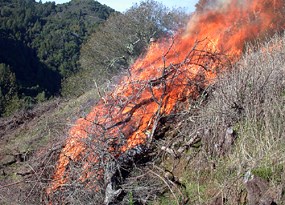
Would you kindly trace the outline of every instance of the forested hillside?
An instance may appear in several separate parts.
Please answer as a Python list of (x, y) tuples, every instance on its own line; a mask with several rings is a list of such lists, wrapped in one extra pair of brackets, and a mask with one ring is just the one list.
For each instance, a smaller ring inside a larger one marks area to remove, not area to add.
[(80, 68), (78, 63), (80, 47), (83, 42), (85, 42), (89, 35), (97, 29), (98, 25), (105, 21), (114, 10), (93, 0), (73, 0), (65, 4), (57, 5), (53, 2), (42, 3), (38, 3), (33, 0), (0, 0), (0, 89), (0, 117), (9, 115), (14, 111), (20, 108), (27, 108), (35, 103), (44, 101), (49, 98), (60, 94), (62, 80), (77, 72)]
[(258, 205), (285, 205), (285, 114), (285, 36), (284, 32), (285, 18), (285, 0), (199, 0), (194, 13), (188, 14), (182, 9), (170, 9), (153, 0), (145, 0), (121, 13), (100, 4), (94, 0), (73, 0), (60, 6), (53, 3), (37, 3), (33, 0), (1, 0), (0, 55), (0, 204), (66, 204), (179, 205)]

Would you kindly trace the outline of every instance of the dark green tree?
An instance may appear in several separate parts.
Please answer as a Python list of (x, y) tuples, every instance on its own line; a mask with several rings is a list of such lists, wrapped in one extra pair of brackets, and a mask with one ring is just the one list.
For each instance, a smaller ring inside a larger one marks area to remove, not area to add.
[[(9, 83), (15, 83), (16, 87), (17, 95), (21, 102), (27, 101), (29, 104), (47, 99), (50, 97), (60, 95), (61, 85), (61, 81), (79, 71), (80, 67), (78, 62), (81, 44), (86, 41), (91, 33), (98, 27), (98, 25), (105, 21), (114, 10), (93, 0), (72, 0), (65, 4), (56, 5), (54, 2), (38, 3), (33, 0), (0, 0), (0, 63), (5, 64), (15, 76), (15, 80)], [(1, 107), (9, 105), (4, 102), (4, 98), (12, 100), (11, 98), (7, 98), (6, 94), (1, 93)]]
[(0, 64), (0, 117), (3, 116), (8, 115), (20, 107), (20, 101), (17, 94), (18, 90), (16, 82), (16, 78), (14, 73), (12, 73), (10, 67), (4, 64)]

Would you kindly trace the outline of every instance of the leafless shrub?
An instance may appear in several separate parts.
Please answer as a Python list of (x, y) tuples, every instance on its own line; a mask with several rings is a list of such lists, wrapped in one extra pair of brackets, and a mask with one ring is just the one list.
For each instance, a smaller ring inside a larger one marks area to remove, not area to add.
[[(94, 126), (104, 131), (99, 135), (90, 134), (89, 138), (82, 140), (88, 149), (81, 157), (79, 161), (70, 162), (68, 168), (69, 182), (56, 191), (47, 199), (43, 198), (43, 202), (53, 201), (54, 203), (87, 204), (101, 204), (106, 203), (106, 193), (110, 194), (108, 198), (114, 202), (121, 197), (121, 203), (126, 204), (133, 202), (144, 204), (166, 190), (170, 190), (177, 204), (188, 200), (182, 193), (186, 186), (181, 179), (176, 179), (175, 175), (181, 173), (186, 166), (191, 165), (199, 178), (205, 170), (215, 169), (219, 162), (212, 160), (210, 156), (221, 156), (236, 152), (231, 147), (234, 142), (230, 142), (230, 146), (226, 147), (227, 137), (233, 138), (242, 142), (237, 148), (241, 154), (238, 162), (233, 153), (230, 157), (241, 167), (236, 167), (231, 164), (226, 168), (238, 168), (241, 174), (244, 170), (244, 164), (247, 168), (253, 167), (266, 156), (272, 156), (280, 153), (274, 152), (270, 155), (265, 154), (276, 148), (283, 136), (285, 118), (283, 120), (284, 102), (283, 94), (284, 90), (284, 61), (283, 56), (285, 44), (284, 39), (276, 37), (267, 44), (260, 45), (253, 51), (251, 46), (247, 52), (245, 57), (228, 72), (221, 75), (215, 84), (206, 88), (202, 73), (197, 78), (196, 85), (190, 84), (198, 89), (200, 97), (189, 100), (190, 108), (179, 115), (168, 116), (168, 120), (162, 115), (157, 116), (151, 135), (156, 139), (163, 135), (164, 139), (155, 142), (156, 148), (148, 147), (153, 163), (140, 163), (134, 158), (142, 151), (132, 150), (119, 158), (115, 157), (117, 149), (113, 153), (107, 150), (116, 144), (118, 147), (124, 144), (127, 136), (123, 128), (130, 119), (129, 117), (108, 126), (98, 124), (94, 120)], [(241, 184), (238, 178), (223, 179), (215, 195), (222, 193), (224, 198), (237, 200), (236, 192)], [(253, 136), (251, 143), (259, 143), (258, 150), (250, 146), (246, 147), (246, 139), (241, 140), (240, 136), (244, 123), (252, 127)], [(83, 182), (79, 180), (83, 172), (82, 168), (89, 160), (89, 155), (94, 155), (99, 159), (98, 163), (89, 163), (88, 170), (99, 173), (94, 175)], [(143, 82), (142, 90), (148, 85), (150, 89), (159, 84), (165, 86), (165, 81), (169, 73), (163, 72), (163, 76), (148, 83)], [(106, 131), (113, 127), (118, 128), (121, 138), (111, 135)], [(122, 103), (122, 107), (126, 106), (129, 102), (133, 102), (134, 96), (129, 99), (116, 99)], [(166, 166), (161, 163), (167, 158), (172, 158), (172, 164)], [(247, 165), (256, 155), (258, 157), (255, 165)], [(187, 151), (193, 147), (198, 149), (189, 155)], [(46, 189), (46, 184), (41, 183), (38, 190)], [(264, 135), (258, 138), (256, 134), (261, 130)], [(174, 116), (174, 121), (172, 126), (169, 119)], [(161, 103), (154, 95), (152, 100)], [(92, 182), (92, 186), (88, 190), (88, 182)], [(113, 118), (112, 113), (108, 112), (109, 118)], [(113, 103), (105, 98), (105, 103)], [(137, 104), (134, 109), (136, 109), (143, 104)], [(45, 178), (51, 180), (51, 174)], [(175, 65), (165, 70), (174, 69)], [(202, 203), (200, 195), (197, 200)], [(216, 54), (217, 58), (221, 58), (220, 54)], [(104, 174), (97, 171), (105, 170)], [(125, 155), (130, 154), (130, 159)], [(201, 69), (205, 69), (201, 63)], [(55, 169), (51, 165), (50, 170)], [(216, 56), (211, 54), (210, 58)]]
[[(181, 114), (180, 121), (177, 128), (176, 144), (180, 146), (172, 146), (172, 152), (177, 153), (181, 145), (185, 145), (192, 140), (201, 139), (201, 142), (190, 144), (186, 150), (192, 150), (181, 154), (187, 159), (187, 163), (183, 162), (184, 167), (191, 167), (190, 176), (193, 181), (188, 183), (202, 183), (201, 178), (195, 180), (195, 173), (213, 173), (206, 177), (209, 183), (213, 187), (207, 187), (215, 193), (212, 197), (219, 196), (226, 202), (228, 200), (229, 204), (236, 204), (241, 200), (246, 200), (243, 188), (243, 182), (242, 177), (247, 170), (268, 167), (274, 171), (278, 170), (280, 166), (284, 163), (284, 134), (285, 118), (284, 114), (285, 108), (284, 104), (285, 76), (285, 60), (284, 56), (285, 48), (285, 40), (284, 36), (276, 36), (265, 43), (260, 43), (254, 46), (249, 46), (245, 53), (243, 58), (230, 70), (219, 76), (215, 84), (207, 88), (198, 100), (191, 100), (189, 110)], [(280, 181), (271, 181), (272, 186), (280, 191)], [(281, 195), (275, 195), (274, 200), (281, 201)], [(202, 203), (201, 198), (196, 200), (193, 204), (197, 202)], [(227, 144), (229, 136), (232, 141)], [(278, 176), (283, 180), (282, 176)]]
[(285, 61), (282, 53), (285, 51), (285, 44), (284, 39), (275, 38), (266, 44), (257, 45), (257, 51), (253, 52), (250, 47), (242, 59), (231, 72), (221, 76), (214, 88), (213, 95), (205, 109), (203, 109), (203, 122), (211, 136), (208, 143), (210, 147), (219, 146), (218, 142), (220, 137), (227, 128), (235, 126), (236, 123), (244, 119), (250, 119), (254, 123), (269, 122), (272, 118), (272, 113), (275, 112), (276, 107), (282, 105), (283, 99), (279, 96), (282, 96), (284, 91), (284, 67)]
[[(139, 164), (142, 155), (153, 151), (152, 146), (157, 130), (164, 125), (161, 121), (164, 116), (168, 101), (171, 96), (169, 93), (174, 92), (175, 88), (182, 87), (183, 92), (190, 93), (193, 97), (199, 95), (203, 90), (208, 82), (205, 77), (205, 73), (214, 71), (210, 70), (220, 66), (227, 61), (226, 57), (215, 51), (210, 52), (207, 48), (209, 41), (207, 38), (196, 43), (190, 51), (186, 55), (184, 61), (174, 64), (166, 63), (167, 55), (171, 50), (174, 43), (170, 45), (169, 49), (162, 58), (165, 67), (155, 68), (160, 72), (151, 79), (143, 79), (131, 81), (127, 80), (126, 84), (120, 85), (122, 90), (130, 94), (126, 94), (120, 92), (114, 95), (107, 95), (96, 105), (101, 109), (94, 113), (94, 118), (90, 120), (85, 119), (86, 124), (90, 122), (90, 127), (85, 127), (88, 134), (80, 139), (75, 139), (76, 143), (83, 144), (84, 150), (81, 154), (72, 156), (72, 154), (65, 155), (70, 157), (69, 161), (65, 167), (64, 173), (68, 180), (65, 184), (61, 184), (59, 188), (49, 195), (50, 201), (57, 203), (67, 203), (76, 204), (80, 202), (84, 203), (111, 204), (116, 202), (118, 198), (127, 193), (132, 193), (132, 199), (140, 203), (145, 203), (149, 200), (154, 198), (157, 193), (162, 191), (166, 188), (170, 190), (177, 204), (180, 204), (181, 196), (184, 201), (179, 185), (179, 180), (175, 179), (168, 179), (167, 174), (169, 170), (162, 169), (157, 166), (142, 168)], [(126, 145), (127, 139), (139, 130), (147, 133), (147, 140), (145, 145), (140, 144), (123, 154), (121, 148)], [(138, 183), (133, 180), (138, 179), (136, 175), (132, 175), (133, 165), (138, 173), (142, 173), (142, 170), (149, 170), (142, 177), (147, 181), (140, 181), (139, 188), (135, 186)], [(152, 113), (147, 123), (147, 129), (137, 121), (143, 121), (143, 116), (149, 113)], [(198, 74), (194, 74), (183, 68), (187, 65), (190, 68), (199, 69)], [(185, 100), (189, 96), (178, 93), (183, 97), (178, 97), (177, 101)], [(147, 109), (150, 105), (154, 106), (155, 110)], [(194, 142), (188, 141), (185, 146), (189, 146)], [(160, 187), (154, 186), (152, 182), (162, 185)], [(176, 110), (181, 110), (178, 104)], [(181, 149), (180, 154), (185, 151)]]
[(254, 52), (250, 46), (242, 60), (237, 63), (233, 69), (219, 76), (215, 84), (206, 89), (198, 101), (191, 100), (189, 110), (186, 114), (190, 116), (185, 121), (185, 116), (182, 112), (184, 127), (180, 131), (183, 136), (192, 136), (196, 134), (203, 135), (203, 140), (207, 140), (205, 146), (209, 146), (208, 151), (211, 153), (216, 153), (215, 149), (220, 145), (218, 143), (221, 136), (225, 136), (227, 128), (233, 127), (238, 122), (246, 118), (257, 121), (265, 117), (269, 117), (272, 113), (272, 108), (281, 104), (284, 86), (284, 65), (283, 50), (285, 50), (285, 43), (283, 38), (276, 37), (266, 44), (259, 44)]

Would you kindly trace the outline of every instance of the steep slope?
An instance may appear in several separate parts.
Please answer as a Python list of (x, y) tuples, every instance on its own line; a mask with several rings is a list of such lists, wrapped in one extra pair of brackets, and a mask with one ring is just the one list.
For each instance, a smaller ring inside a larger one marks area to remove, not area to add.
[[(46, 184), (49, 181), (47, 173), (51, 172), (58, 156), (58, 152), (62, 147), (66, 137), (66, 133), (75, 120), (77, 118), (84, 115), (88, 112), (91, 105), (95, 103), (98, 96), (97, 92), (93, 90), (92, 92), (87, 93), (76, 99), (65, 101), (61, 99), (57, 99), (37, 105), (32, 110), (18, 112), (9, 117), (0, 119), (0, 204), (43, 204), (41, 195), (44, 191)], [(40, 177), (36, 179), (34, 177), (38, 175)]]
[[(255, 42), (253, 46), (247, 47), (245, 41), (264, 40), (266, 35), (271, 36), (276, 31), (283, 32), (283, 1), (259, 1), (248, 1), (247, 7), (243, 7), (243, 0), (233, 0), (220, 7), (223, 1), (217, 0), (203, 7), (191, 20), (204, 26), (195, 27), (190, 22), (187, 30), (191, 34), (180, 33), (171, 41), (152, 43), (149, 52), (135, 63), (111, 93), (102, 96), (102, 91), (97, 89), (81, 98), (73, 105), (74, 101), (52, 105), (53, 109), (49, 110), (44, 107), (16, 119), (28, 119), (32, 121), (26, 124), (11, 118), (0, 123), (9, 132), (9, 128), (18, 123), (28, 127), (25, 131), (19, 129), (20, 137), (11, 132), (13, 136), (3, 136), (3, 142), (10, 141), (11, 147), (5, 149), (6, 158), (1, 158), (2, 185), (0, 195), (3, 203), (36, 204), (81, 204), (228, 204), (280, 204), (284, 203), (284, 100), (284, 36), (276, 36), (262, 44)], [(20, 188), (26, 191), (12, 199), (8, 196)], [(69, 132), (67, 123), (73, 123), (78, 115), (83, 115), (71, 128)], [(11, 149), (17, 150), (19, 146), (26, 148), (11, 155)], [(200, 41), (192, 38), (197, 33), (202, 34)], [(87, 107), (96, 104), (89, 114)], [(38, 144), (49, 146), (39, 148)], [(68, 134), (67, 141), (62, 138)], [(99, 96), (101, 100), (94, 102)], [(227, 11), (228, 6), (232, 12)]]
[[(149, 155), (141, 156), (130, 162), (130, 166), (123, 167), (128, 173), (120, 186), (123, 190), (119, 204), (148, 203), (159, 205), (178, 204), (209, 204), (214, 205), (227, 204), (231, 205), (240, 204), (254, 204), (264, 201), (283, 205), (285, 200), (284, 191), (285, 184), (284, 165), (284, 127), (285, 121), (284, 116), (285, 64), (283, 55), (285, 48), (285, 36), (274, 36), (266, 42), (247, 49), (242, 59), (235, 65), (233, 70), (220, 76), (216, 83), (205, 90), (201, 96), (195, 100), (189, 99), (191, 103), (182, 113), (162, 118), (155, 133), (155, 141)], [(60, 151), (64, 145), (64, 135), (78, 116), (84, 116), (99, 97), (97, 90), (93, 90), (74, 101), (64, 102), (57, 100), (20, 116), (0, 121), (0, 129), (5, 128), (5, 132), (0, 133), (0, 146), (4, 148), (0, 153), (0, 165), (1, 181), (0, 202), (4, 204), (48, 204), (48, 201), (40, 201), (47, 186)], [(70, 199), (74, 204), (78, 202), (84, 203), (97, 204), (98, 193), (94, 192), (89, 193), (83, 188), (77, 188), (75, 192), (70, 192)], [(10, 194), (14, 196), (11, 200)]]
[[(166, 116), (173, 115), (182, 110), (188, 103), (188, 99), (195, 100), (202, 94), (205, 89), (213, 84), (218, 76), (230, 69), (242, 55), (247, 42), (266, 36), (283, 29), (284, 21), (283, 1), (276, 1), (270, 7), (268, 0), (258, 2), (253, 0), (248, 2), (233, 0), (224, 2), (216, 1), (207, 4), (203, 10), (194, 14), (190, 19), (186, 28), (169, 39), (165, 39), (151, 44), (147, 53), (136, 61), (130, 68), (128, 74), (123, 77), (112, 91), (103, 96), (86, 117), (78, 119), (69, 132), (69, 136), (59, 158), (51, 185), (47, 190), (48, 195), (52, 201), (63, 201), (76, 186), (86, 187), (82, 192), (98, 192), (98, 203), (103, 203), (102, 197), (99, 192), (105, 194), (104, 204), (112, 204), (116, 199), (116, 194), (122, 191), (118, 182), (113, 180), (115, 173), (120, 171), (115, 168), (124, 165), (122, 161), (129, 153), (141, 155), (146, 152), (153, 142), (156, 130), (160, 120)], [(79, 200), (75, 194), (72, 198), (66, 198), (67, 202)]]
[[(285, 118), (284, 114), (285, 68), (284, 50), (285, 46), (285, 37), (283, 33), (281, 36), (276, 35), (263, 43), (247, 48), (243, 57), (230, 71), (220, 76), (215, 84), (209, 87), (198, 100), (192, 101), (187, 111), (176, 115), (176, 125), (165, 125), (171, 127), (168, 132), (164, 133), (164, 138), (158, 142), (158, 147), (163, 157), (154, 164), (161, 169), (150, 167), (166, 180), (161, 182), (167, 191), (153, 204), (207, 204), (216, 205), (227, 204), (231, 205), (244, 204), (285, 204), (285, 197), (284, 192), (285, 182), (284, 159), (285, 155), (284, 144), (284, 128)], [(139, 198), (144, 196), (137, 191), (133, 196)], [(135, 191), (134, 181), (129, 180), (129, 186), (133, 186)], [(146, 185), (141, 182), (140, 187)]]

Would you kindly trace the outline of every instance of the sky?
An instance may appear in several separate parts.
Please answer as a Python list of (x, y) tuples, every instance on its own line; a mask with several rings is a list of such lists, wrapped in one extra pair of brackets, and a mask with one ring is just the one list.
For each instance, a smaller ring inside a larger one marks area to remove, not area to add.
[[(129, 8), (135, 3), (138, 3), (142, 1), (143, 0), (98, 0), (101, 4), (105, 4), (118, 11), (123, 12)], [(197, 0), (155, 0), (162, 3), (168, 7), (172, 8), (173, 7), (181, 7), (186, 8), (187, 11), (191, 12), (195, 10), (195, 4), (199, 1)], [(69, 2), (71, 0), (42, 0), (43, 3), (47, 1), (53, 1), (57, 3), (58, 4)]]

